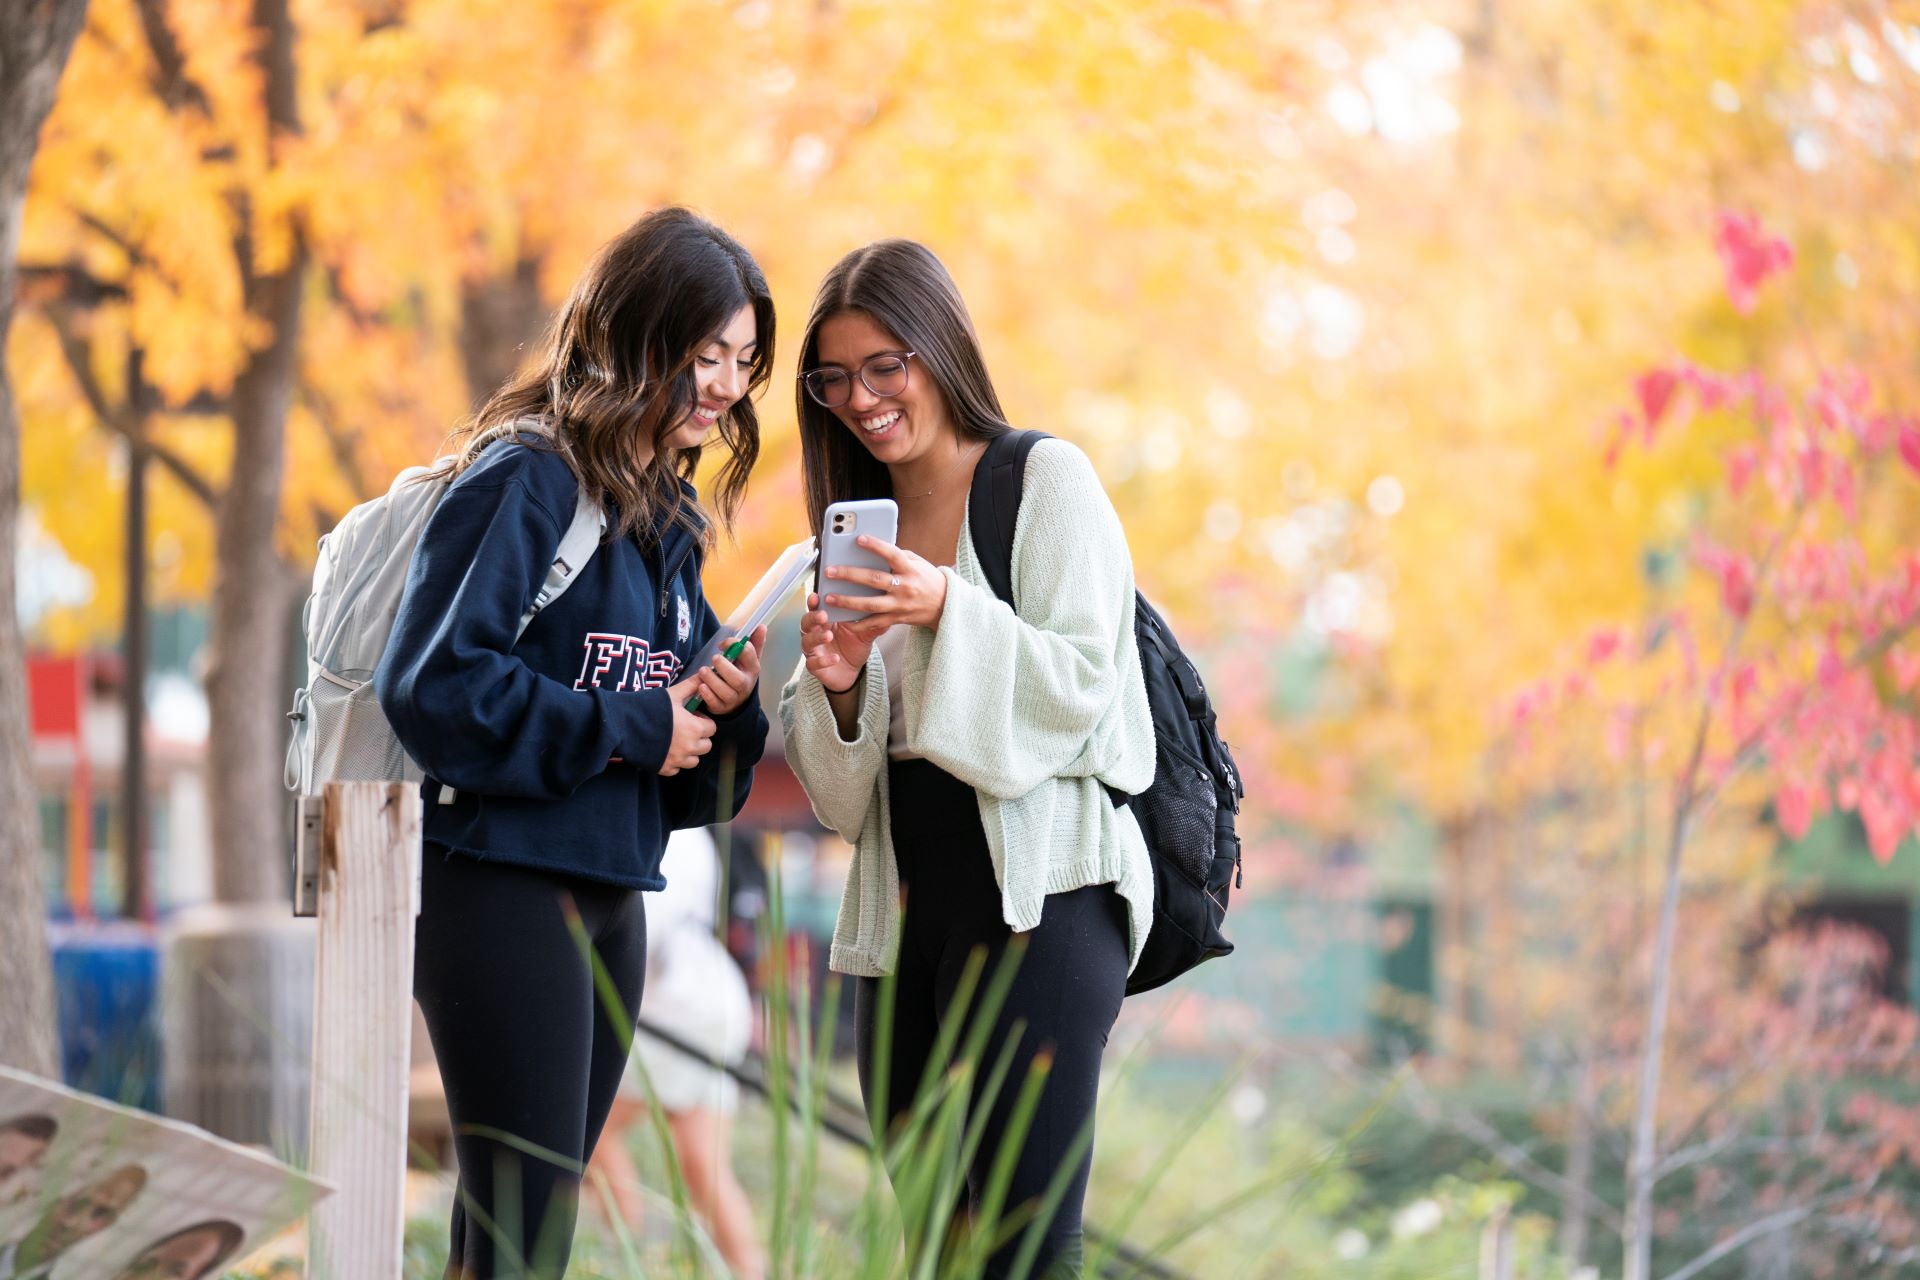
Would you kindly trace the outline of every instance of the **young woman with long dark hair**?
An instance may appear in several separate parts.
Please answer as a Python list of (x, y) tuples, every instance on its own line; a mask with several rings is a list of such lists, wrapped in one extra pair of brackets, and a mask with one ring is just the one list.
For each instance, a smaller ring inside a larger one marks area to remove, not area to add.
[[(729, 235), (683, 209), (650, 213), (600, 251), (555, 318), (543, 358), (501, 390), (457, 437), (452, 483), (421, 536), (375, 688), (401, 743), (427, 773), (422, 913), (417, 924), (414, 983), (445, 1085), (459, 1168), (447, 1276), (561, 1276), (571, 1247), (581, 1167), (595, 1147), (626, 1063), (630, 1020), (640, 1001), (646, 953), (642, 892), (664, 887), (658, 868), (668, 833), (730, 816), (744, 800), (769, 727), (755, 697), (762, 634), (735, 661), (688, 673), (685, 663), (720, 624), (701, 593), (700, 566), (714, 528), (690, 482), (706, 442), (716, 434), (730, 455), (718, 478), (718, 513), (731, 518), (759, 448), (752, 393), (765, 383), (772, 361), (774, 310), (759, 266)], [(582, 491), (605, 507), (606, 537), (565, 594), (537, 613), (516, 641), (516, 626), (541, 589)], [(608, 1009), (594, 977), (600, 966), (623, 1009)], [(695, 693), (705, 703), (699, 715), (682, 706)]]
[[(1088, 459), (1068, 442), (1049, 438), (1031, 448), (1012, 553), (1018, 613), (999, 600), (976, 563), (966, 513), (973, 468), (990, 440), (1009, 430), (959, 290), (932, 252), (910, 241), (877, 242), (844, 258), (821, 284), (802, 342), (799, 411), (809, 511), (817, 528), (830, 501), (891, 496), (899, 505), (898, 545), (860, 538), (888, 562), (888, 571), (829, 570), (830, 577), (884, 589), (878, 597), (811, 597), (802, 625), (803, 661), (781, 697), (787, 756), (822, 819), (856, 846), (830, 955), (833, 968), (855, 976), (859, 1066), (870, 1109), (884, 1065), (886, 1128), (910, 1110), (944, 1019), (967, 1014), (954, 1006), (970, 953), (984, 948), (990, 975), (1019, 935), (1024, 952), (978, 1067), (983, 1077), (1017, 1024), (1025, 1026), (968, 1178), (968, 1202), (977, 1207), (1027, 1070), (1043, 1054), (1051, 1063), (1037, 1112), (1019, 1147), (1006, 1209), (1040, 1201), (1062, 1164), (1072, 1165), (1065, 1196), (1045, 1224), (1036, 1275), (1079, 1275), (1081, 1223), (1101, 1054), (1152, 916), (1152, 871), (1137, 823), (1106, 791), (1141, 792), (1154, 777), (1154, 738), (1134, 637), (1134, 579), (1123, 529)], [(886, 1062), (878, 1062), (881, 976), (892, 973), (896, 998)], [(833, 625), (822, 604), (871, 610), (863, 621)], [(1017, 1240), (992, 1257), (988, 1274), (1003, 1276), (1017, 1255)]]

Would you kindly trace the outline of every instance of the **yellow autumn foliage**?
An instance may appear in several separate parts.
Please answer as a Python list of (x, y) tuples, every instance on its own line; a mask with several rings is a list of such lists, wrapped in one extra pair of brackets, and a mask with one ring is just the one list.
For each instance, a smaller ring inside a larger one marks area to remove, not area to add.
[[(154, 434), (218, 485), (228, 451), (220, 419), (188, 408), (223, 396), (252, 345), (232, 238), (244, 228), (258, 266), (279, 262), (297, 232), (314, 253), (289, 438), (282, 548), (297, 561), (339, 512), (433, 449), (474, 400), (460, 353), (463, 292), (532, 262), (543, 300), (554, 303), (596, 245), (647, 207), (688, 202), (732, 229), (763, 261), (779, 302), (781, 366), (761, 410), (766, 444), (738, 533), (711, 565), (711, 594), (730, 600), (799, 529), (802, 504), (790, 401), (795, 344), (814, 283), (841, 252), (884, 234), (926, 240), (961, 281), (1012, 417), (1085, 446), (1130, 529), (1141, 580), (1202, 649), (1271, 648), (1218, 696), (1263, 755), (1250, 766), (1297, 784), (1302, 816), (1345, 819), (1344, 801), (1407, 794), (1445, 814), (1484, 801), (1496, 708), (1601, 625), (1645, 615), (1661, 589), (1642, 570), (1648, 552), (1682, 545), (1715, 502), (1717, 427), (1604, 468), (1608, 426), (1639, 371), (1678, 352), (1729, 366), (1760, 359), (1852, 361), (1911, 406), (1920, 261), (1913, 159), (1920, 42), (1911, 2), (1865, 12), (1812, 0), (1314, 4), (995, 0), (972, 4), (553, 0), (295, 5), (302, 133), (269, 158), (242, 13), (209, 0), (166, 6), (204, 109), (167, 105), (131, 0), (96, 0), (35, 163), (22, 262), (77, 266), (126, 292), (89, 313), (97, 365), (111, 386), (134, 343), (163, 402)], [(91, 421), (46, 325), (28, 306), (10, 347), (27, 427), (26, 501), (98, 583), (93, 603), (44, 625), (59, 644), (110, 637), (119, 620), (118, 446)], [(1709, 236), (1719, 208), (1754, 209), (1799, 246), (1801, 268), (1749, 318), (1726, 304)], [(207, 512), (157, 472), (155, 590), (162, 600), (203, 599), (211, 557)], [(1310, 699), (1282, 702), (1281, 649), (1321, 662)]]

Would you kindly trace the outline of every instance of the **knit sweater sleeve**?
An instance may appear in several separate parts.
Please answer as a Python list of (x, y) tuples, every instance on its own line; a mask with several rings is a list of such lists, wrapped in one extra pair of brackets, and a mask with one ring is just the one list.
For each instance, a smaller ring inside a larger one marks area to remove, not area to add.
[(783, 690), (780, 703), (786, 759), (803, 786), (820, 821), (850, 842), (856, 842), (866, 821), (877, 778), (886, 763), (889, 709), (885, 674), (877, 648), (869, 654), (862, 683), (863, 693), (853, 740), (842, 739), (825, 687), (801, 662)]
[(949, 568), (944, 613), (936, 629), (912, 628), (902, 688), (908, 740), (912, 750), (996, 799), (1014, 799), (1054, 776), (1092, 773), (1098, 766), (1093, 738), (1119, 687), (1134, 598), (1133, 571), (1123, 528), (1088, 458), (1065, 440), (1039, 442), (1029, 453), (1013, 551), (1013, 580), (1019, 615), (992, 592)]

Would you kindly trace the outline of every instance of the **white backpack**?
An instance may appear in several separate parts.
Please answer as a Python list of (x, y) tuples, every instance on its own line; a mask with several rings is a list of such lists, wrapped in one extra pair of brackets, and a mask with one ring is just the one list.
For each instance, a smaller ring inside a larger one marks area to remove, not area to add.
[[(433, 467), (412, 467), (398, 474), (386, 494), (355, 507), (320, 541), (311, 594), (302, 613), (308, 656), (307, 685), (298, 691), (288, 718), (293, 724), (285, 769), (286, 786), (300, 796), (318, 795), (330, 780), (421, 781), (423, 772), (401, 747), (379, 705), (371, 682), (396, 617), (415, 544), (451, 482), (424, 478), (451, 459), (443, 459)], [(516, 641), (538, 612), (565, 592), (596, 551), (607, 524), (605, 510), (582, 489), (570, 524), (538, 595), (519, 620)], [(506, 431), (539, 430), (520, 422)], [(474, 443), (482, 449), (500, 433)]]

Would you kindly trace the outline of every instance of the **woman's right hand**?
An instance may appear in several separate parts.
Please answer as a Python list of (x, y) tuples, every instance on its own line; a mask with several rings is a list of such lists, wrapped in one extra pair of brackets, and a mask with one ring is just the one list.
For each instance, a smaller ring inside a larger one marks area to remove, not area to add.
[(711, 749), (715, 722), (704, 715), (686, 710), (684, 703), (700, 691), (697, 681), (691, 678), (669, 687), (667, 691), (670, 698), (673, 720), (672, 738), (665, 758), (659, 771), (662, 777), (670, 777), (685, 769), (694, 768)]
[(821, 607), (817, 593), (809, 593), (807, 598), (808, 612), (802, 616), (800, 626), (801, 645), (807, 667), (830, 693), (850, 692), (865, 667), (875, 635), (862, 635), (857, 625), (833, 623)]

